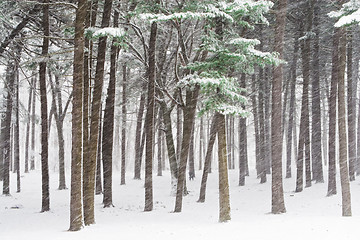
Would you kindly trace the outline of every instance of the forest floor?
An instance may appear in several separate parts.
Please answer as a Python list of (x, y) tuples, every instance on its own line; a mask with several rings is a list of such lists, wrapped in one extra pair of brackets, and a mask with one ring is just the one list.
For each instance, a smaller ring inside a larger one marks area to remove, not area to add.
[[(51, 174), (50, 196), (51, 212), (40, 213), (41, 205), (41, 173), (37, 171), (22, 175), (22, 193), (15, 193), (16, 185), (16, 174), (11, 174), (11, 196), (0, 195), (0, 240), (36, 240), (49, 239), (53, 240), (72, 239), (80, 240), (145, 239), (167, 240), (172, 239), (195, 240), (210, 239), (274, 239), (278, 240), (287, 239), (293, 240), (302, 239), (335, 239), (339, 240), (358, 239), (360, 216), (360, 188), (359, 179), (351, 183), (353, 217), (341, 217), (341, 188), (338, 180), (338, 195), (326, 198), (327, 184), (313, 184), (312, 188), (307, 188), (301, 193), (294, 193), (295, 185), (295, 178), (284, 180), (284, 191), (287, 213), (279, 215), (270, 214), (271, 206), (271, 176), (268, 175), (268, 183), (260, 184), (254, 173), (247, 177), (245, 187), (238, 187), (238, 170), (231, 170), (229, 174), (232, 220), (227, 223), (218, 223), (218, 175), (216, 171), (209, 175), (206, 203), (197, 203), (202, 173), (198, 171), (194, 181), (187, 181), (189, 195), (184, 197), (182, 213), (172, 213), (174, 206), (175, 198), (170, 194), (171, 190), (169, 173), (166, 171), (162, 177), (154, 176), (154, 210), (150, 212), (143, 212), (144, 204), (144, 180), (132, 180), (132, 174), (128, 173), (126, 185), (120, 185), (120, 175), (115, 172), (113, 184), (113, 198), (114, 208), (102, 208), (102, 196), (96, 196), (96, 224), (84, 228), (78, 232), (68, 232), (69, 222), (69, 201), (70, 189), (57, 191), (58, 177), (56, 173)], [(69, 177), (66, 185), (70, 186)]]

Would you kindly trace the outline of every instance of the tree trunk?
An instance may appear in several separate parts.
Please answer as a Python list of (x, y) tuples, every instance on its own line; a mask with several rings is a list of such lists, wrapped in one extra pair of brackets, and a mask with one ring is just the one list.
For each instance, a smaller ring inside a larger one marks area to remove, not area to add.
[(14, 134), (14, 157), (15, 169), (17, 177), (17, 190), (18, 194), (21, 190), (20, 171), (20, 145), (19, 147), (20, 139), (20, 135), (19, 114), (19, 108), (20, 104), (19, 99), (19, 87), (20, 89), (19, 83), (20, 85), (19, 78), (19, 68), (21, 57), (22, 45), (19, 43), (17, 43), (15, 51), (16, 56), (15, 63), (15, 84), (14, 88), (15, 94), (15, 106), (12, 108), (15, 108), (15, 113)]
[(33, 93), (32, 104), (31, 123), (31, 145), (30, 162), (30, 170), (35, 170), (35, 145), (36, 119), (36, 90), (37, 80), (35, 76), (34, 84), (32, 89)]
[(199, 165), (198, 170), (202, 170), (203, 158), (204, 139), (204, 127), (203, 116), (201, 116), (200, 121), (199, 132), (200, 130), (199, 135), (199, 162), (198, 160)]
[(218, 155), (219, 177), (219, 222), (226, 222), (231, 220), (230, 211), (230, 203), (229, 188), (228, 179), (227, 158), (226, 135), (225, 116), (218, 113), (214, 113), (219, 115), (218, 117), (219, 121), (218, 134)]
[[(272, 213), (277, 214), (286, 212), (284, 201), (283, 187), (282, 174), (282, 140), (281, 131), (276, 131), (277, 127), (281, 125), (281, 112), (282, 108), (281, 93), (283, 74), (282, 64), (281, 64), (273, 69), (272, 98), (271, 130), (272, 170)], [(281, 58), (283, 56), (284, 30), (285, 32), (287, 0), (279, 0), (278, 5), (276, 11), (276, 21), (274, 50), (279, 53)]]
[(151, 24), (151, 28), (149, 44), (148, 75), (148, 97), (147, 101), (146, 124), (146, 131), (145, 168), (145, 206), (144, 211), (153, 211), (153, 192), (152, 175), (153, 153), (153, 142), (154, 120), (155, 94), (156, 61), (155, 56), (156, 46), (157, 28), (157, 24), (158, 23), (154, 22)]
[[(108, 87), (107, 94), (105, 109), (103, 126), (102, 141), (101, 147), (104, 177), (104, 192), (103, 201), (104, 207), (112, 207), (112, 171), (113, 159), (114, 125), (115, 104), (116, 82), (116, 66), (117, 54), (119, 49), (116, 45), (116, 40), (113, 40), (111, 47), (110, 60), (110, 78)], [(115, 9), (113, 21), (114, 20), (113, 26), (116, 28), (118, 25), (119, 12)]]
[(2, 137), (4, 141), (3, 146), (3, 159), (4, 163), (3, 168), (3, 195), (10, 195), (10, 158), (11, 146), (10, 148), (11, 142), (11, 121), (12, 117), (13, 99), (14, 88), (15, 76), (15, 64), (9, 60), (6, 72), (7, 93), (6, 102), (6, 111), (4, 119), (3, 118), (4, 124), (4, 128), (2, 133)]
[(134, 174), (134, 179), (141, 179), (141, 149), (141, 145), (142, 139), (141, 139), (143, 116), (145, 104), (145, 93), (144, 93), (146, 85), (144, 84), (140, 98), (139, 105), (137, 116), (136, 132), (135, 137), (135, 155)]
[(312, 0), (312, 4), (315, 4), (314, 9), (314, 29), (316, 36), (314, 40), (313, 68), (312, 93), (312, 115), (311, 148), (311, 154), (313, 166), (313, 179), (318, 183), (323, 183), (324, 181), (323, 177), (322, 154), (322, 136), (321, 113), (320, 90), (320, 45), (319, 41), (320, 35), (320, 27), (319, 22), (320, 8), (318, 0)]
[[(25, 173), (28, 173), (29, 171), (29, 150), (30, 136), (30, 132), (31, 114), (31, 106), (33, 96), (34, 98), (36, 97), (34, 96), (33, 95), (33, 89), (34, 87), (35, 77), (34, 75), (31, 79), (29, 90), (28, 106), (27, 111), (26, 133), (25, 140)], [(1, 178), (1, 172), (0, 174), (0, 180)], [(1, 159), (0, 161), (1, 163)]]
[(198, 201), (199, 202), (205, 202), (206, 190), (207, 180), (211, 162), (212, 156), (213, 148), (218, 130), (219, 123), (218, 114), (214, 114), (211, 124), (211, 129), (209, 135), (209, 139), (206, 153), (205, 158), (203, 172), (201, 183), (200, 194)]
[(260, 142), (259, 123), (259, 118), (257, 101), (256, 90), (256, 76), (254, 73), (252, 76), (252, 85), (251, 83), (252, 89), (252, 95), (251, 99), (252, 103), (252, 109), (254, 121), (255, 141), (255, 147), (256, 171), (258, 177), (260, 174), (260, 168), (261, 154), (260, 149), (261, 147)]
[(348, 27), (348, 33), (347, 58), (347, 103), (348, 131), (348, 136), (349, 142), (348, 140), (349, 168), (349, 173), (350, 181), (355, 181), (356, 161), (356, 135), (354, 130), (356, 129), (356, 97), (354, 93), (353, 62), (353, 50), (352, 29)]
[(182, 129), (183, 127), (183, 133), (181, 147), (180, 161), (178, 173), (178, 178), (176, 198), (175, 208), (174, 212), (181, 212), (182, 208), (182, 201), (184, 189), (184, 185), (186, 172), (186, 168), (189, 150), (191, 134), (192, 127), (195, 120), (195, 115), (199, 90), (199, 86), (196, 86), (194, 90), (188, 89), (186, 91), (186, 105), (183, 112), (184, 114), (184, 119)]
[(339, 31), (340, 31), (339, 48), (339, 58), (338, 93), (338, 120), (339, 142), (339, 158), (340, 172), (340, 176), (342, 195), (342, 216), (352, 216), (351, 205), (351, 199), (349, 177), (348, 158), (347, 153), (348, 147), (347, 143), (346, 124), (345, 84), (346, 53), (346, 42), (347, 44), (346, 36), (346, 32), (345, 27), (341, 27)]
[(335, 29), (333, 40), (332, 65), (331, 88), (329, 104), (329, 145), (328, 149), (329, 153), (328, 160), (329, 161), (328, 168), (328, 189), (327, 196), (335, 195), (337, 193), (336, 184), (336, 145), (336, 115), (337, 115), (336, 111), (337, 102), (336, 104), (337, 95), (339, 68), (338, 69), (339, 57), (339, 44), (340, 34), (341, 34), (339, 29)]
[[(246, 167), (246, 162), (248, 161), (247, 152), (247, 135), (246, 122), (246, 118), (240, 117), (239, 120), (239, 186), (243, 186), (245, 185)], [(241, 76), (240, 87), (245, 89), (246, 87), (246, 76), (244, 72)], [(243, 105), (242, 108), (245, 109), (245, 105)]]
[(299, 42), (298, 40), (301, 36), (301, 31), (298, 31), (299, 34), (296, 34), (294, 41), (294, 48), (293, 57), (290, 69), (290, 89), (291, 87), (290, 94), (289, 115), (288, 123), (287, 136), (287, 142), (286, 149), (287, 153), (286, 162), (286, 178), (290, 178), (292, 177), (291, 168), (292, 158), (293, 128), (296, 127), (294, 123), (294, 116), (296, 115), (295, 102), (296, 98), (296, 94), (295, 89), (296, 91), (297, 63), (299, 46)]
[(159, 107), (158, 117), (158, 121), (157, 144), (157, 159), (158, 157), (157, 166), (157, 176), (162, 176), (162, 150), (163, 152), (162, 145), (162, 129), (161, 122), (161, 110)]
[[(99, 195), (102, 194), (102, 174), (101, 167), (103, 167), (103, 172), (105, 172), (104, 162), (103, 155), (103, 148), (102, 146), (104, 137), (103, 136), (104, 119), (103, 118), (102, 110), (98, 113), (100, 114), (99, 119), (99, 128), (98, 143), (97, 148), (96, 167), (95, 186), (95, 195)], [(105, 174), (104, 177), (105, 179)]]
[[(93, 90), (93, 96), (91, 110), (90, 136), (89, 145), (89, 154), (88, 158), (84, 159), (84, 184), (83, 182), (84, 190), (83, 188), (84, 196), (84, 215), (85, 225), (90, 225), (95, 223), (94, 208), (94, 197), (95, 183), (96, 163), (97, 147), (98, 143), (99, 123), (99, 112), (101, 108), (102, 90), (104, 78), (104, 70), (106, 50), (106, 43), (107, 37), (100, 37), (98, 47), (98, 51), (96, 69)], [(105, 0), (104, 5), (103, 17), (102, 20), (101, 27), (104, 28), (109, 26), (112, 4), (112, 0)]]
[(73, 107), (72, 112), (72, 144), (71, 167), (71, 184), (70, 207), (70, 231), (77, 231), (81, 229), (83, 225), (82, 198), (82, 141), (83, 143), (82, 132), (83, 128), (82, 123), (82, 113), (83, 81), (86, 80), (83, 75), (84, 65), (84, 26), (87, 7), (87, 0), (78, 0), (78, 7), (76, 11), (75, 27), (74, 50), (73, 87), (73, 92), (74, 94), (72, 103)]
[(123, 73), (122, 92), (122, 128), (121, 147), (121, 183), (119, 184), (123, 185), (125, 184), (126, 164), (126, 130), (127, 118), (126, 114), (127, 114), (126, 104), (127, 98), (126, 94), (127, 76), (127, 67), (125, 63), (123, 66)]
[[(47, 65), (45, 61), (39, 63), (39, 78), (40, 88), (41, 110), (41, 161), (42, 183), (42, 207), (41, 212), (50, 211), (49, 185), (48, 152), (48, 132), (47, 101), (46, 78), (46, 69)], [(44, 34), (42, 50), (42, 57), (47, 58), (48, 51), (49, 47), (49, 39), (48, 37), (50, 32), (49, 27), (49, 0), (45, 0), (42, 2), (46, 5), (43, 6), (43, 17), (42, 21)]]
[(194, 120), (191, 132), (191, 136), (189, 150), (189, 180), (194, 180), (195, 176), (195, 167), (194, 150), (194, 140), (195, 122)]

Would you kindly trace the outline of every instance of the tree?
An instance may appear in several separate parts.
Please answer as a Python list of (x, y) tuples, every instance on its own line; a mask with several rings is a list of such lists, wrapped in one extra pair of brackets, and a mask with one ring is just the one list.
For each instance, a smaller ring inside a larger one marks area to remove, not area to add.
[[(272, 213), (277, 214), (286, 212), (284, 201), (283, 189), (282, 174), (282, 140), (281, 131), (276, 131), (277, 126), (281, 126), (281, 104), (282, 106), (281, 95), (282, 82), (283, 74), (282, 66), (281, 64), (273, 69), (272, 99), (272, 105), (271, 126), (272, 158)], [(276, 22), (275, 35), (274, 50), (279, 53), (281, 58), (283, 53), (284, 35), (285, 26), (286, 22), (285, 20), (287, 4), (287, 0), (279, 0), (276, 10)]]
[(83, 83), (84, 79), (83, 73), (84, 63), (83, 59), (84, 53), (84, 26), (87, 8), (87, 0), (78, 0), (78, 7), (76, 11), (75, 27), (74, 50), (73, 86), (74, 96), (72, 102), (72, 144), (71, 167), (71, 185), (70, 208), (70, 231), (77, 231), (81, 229), (83, 225), (82, 198), (82, 124), (82, 114), (83, 88)]
[(49, 36), (50, 32), (49, 23), (49, 0), (43, 0), (43, 17), (42, 21), (44, 34), (42, 50), (42, 56), (44, 59), (40, 62), (39, 67), (39, 76), (41, 108), (41, 160), (42, 182), (42, 212), (49, 211), (50, 209), (49, 185), (48, 154), (48, 127), (47, 104), (46, 74), (47, 63), (45, 61), (47, 57), (49, 46)]
[[(89, 140), (89, 154), (87, 158), (84, 158), (84, 177), (83, 181), (84, 201), (83, 205), (84, 211), (84, 221), (85, 225), (90, 225), (95, 223), (94, 208), (94, 197), (95, 183), (96, 163), (97, 149), (99, 133), (99, 113), (101, 108), (102, 90), (104, 78), (104, 66), (105, 62), (106, 46), (107, 37), (106, 35), (99, 38), (96, 68), (93, 90), (93, 97), (91, 107), (90, 137)], [(110, 19), (112, 6), (112, 0), (106, 0), (104, 3), (104, 8), (102, 20), (101, 24), (101, 28), (105, 28), (109, 26)]]

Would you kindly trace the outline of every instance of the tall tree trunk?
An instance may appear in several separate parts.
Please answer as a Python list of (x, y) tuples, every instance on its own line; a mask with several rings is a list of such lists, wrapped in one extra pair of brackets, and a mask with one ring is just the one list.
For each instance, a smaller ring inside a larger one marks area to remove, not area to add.
[(142, 139), (141, 139), (143, 116), (145, 104), (145, 93), (144, 93), (146, 85), (144, 83), (143, 88), (141, 94), (139, 103), (139, 107), (137, 115), (135, 139), (135, 155), (134, 174), (134, 179), (141, 179), (141, 145)]
[(351, 205), (351, 199), (349, 177), (348, 159), (347, 152), (347, 144), (346, 123), (345, 84), (346, 53), (346, 44), (347, 44), (345, 27), (343, 27), (339, 30), (340, 32), (339, 47), (339, 57), (338, 94), (338, 120), (339, 142), (339, 158), (340, 172), (340, 176), (342, 195), (342, 216), (352, 216)]
[[(112, 176), (113, 154), (114, 131), (115, 105), (116, 81), (116, 66), (117, 54), (119, 49), (116, 45), (117, 41), (113, 40), (111, 47), (110, 60), (110, 77), (107, 94), (104, 117), (102, 139), (102, 158), (104, 173), (104, 192), (103, 201), (104, 207), (112, 207)], [(114, 21), (113, 25), (115, 28), (119, 26), (118, 25), (119, 11), (115, 10), (113, 19)]]
[(203, 156), (204, 140), (204, 126), (203, 117), (202, 115), (200, 119), (199, 134), (199, 163), (198, 161), (199, 166), (198, 170), (202, 170), (203, 160)]
[[(264, 122), (264, 129), (265, 139), (264, 137), (265, 149), (264, 147), (265, 166), (266, 174), (270, 174), (271, 172), (271, 164), (272, 160), (271, 151), (271, 128), (270, 119), (269, 117), (265, 117)], [(271, 95), (269, 94), (265, 94), (264, 99), (264, 116), (270, 116), (271, 108)], [(264, 74), (265, 79), (265, 83), (264, 85), (265, 89), (271, 89), (271, 71), (270, 67), (266, 67), (265, 70), (265, 76)], [(281, 130), (281, 134), (282, 136), (282, 132)]]
[[(25, 173), (28, 173), (29, 171), (29, 151), (30, 133), (31, 113), (31, 106), (33, 96), (34, 98), (36, 97), (34, 96), (33, 95), (33, 89), (34, 87), (35, 77), (34, 75), (31, 79), (29, 90), (28, 104), (27, 113), (26, 131), (25, 142)], [(1, 178), (1, 172), (0, 174), (0, 180)], [(1, 163), (1, 159), (0, 161)]]
[(183, 112), (184, 114), (184, 119), (182, 129), (183, 127), (183, 133), (181, 145), (180, 163), (179, 164), (178, 177), (177, 190), (176, 197), (175, 208), (174, 212), (181, 212), (182, 208), (182, 201), (185, 183), (186, 168), (189, 150), (191, 134), (192, 127), (195, 120), (195, 115), (199, 90), (199, 86), (196, 86), (194, 90), (190, 89), (186, 90), (186, 105)]
[[(84, 217), (85, 225), (90, 225), (95, 223), (94, 208), (94, 200), (95, 180), (97, 147), (98, 143), (99, 123), (99, 112), (101, 108), (102, 90), (104, 78), (104, 70), (106, 50), (106, 43), (107, 37), (100, 37), (98, 47), (98, 51), (96, 69), (93, 90), (93, 96), (91, 110), (90, 136), (89, 149), (89, 154), (88, 158), (84, 159), (84, 184), (83, 182), (84, 190), (84, 201), (83, 205), (84, 211)], [(103, 17), (102, 20), (101, 27), (104, 28), (109, 26), (110, 19), (112, 6), (112, 0), (105, 0), (104, 5)]]
[[(248, 161), (247, 156), (247, 135), (246, 122), (246, 118), (240, 117), (239, 120), (239, 186), (243, 186), (245, 185), (246, 167), (246, 162)], [(241, 88), (246, 88), (246, 76), (244, 72), (241, 76), (240, 85)], [(245, 105), (243, 105), (242, 108), (245, 109)]]
[(322, 136), (321, 113), (320, 90), (320, 39), (320, 27), (319, 22), (320, 8), (318, 0), (312, 0), (312, 4), (314, 4), (314, 29), (316, 36), (314, 40), (313, 67), (312, 92), (312, 115), (311, 148), (311, 154), (313, 166), (312, 173), (313, 171), (313, 179), (318, 183), (323, 183), (324, 181), (323, 177), (322, 150)]
[[(98, 113), (100, 114), (99, 119), (99, 128), (98, 143), (97, 148), (96, 167), (95, 186), (95, 195), (99, 195), (103, 193), (102, 186), (102, 174), (101, 167), (103, 167), (103, 172), (105, 172), (104, 162), (103, 155), (103, 148), (102, 146), (104, 137), (103, 136), (103, 132), (104, 122), (103, 117), (102, 110)], [(105, 174), (104, 177), (105, 179)]]
[(30, 140), (31, 145), (30, 162), (30, 170), (35, 170), (35, 145), (36, 121), (36, 90), (37, 80), (35, 76), (34, 84), (32, 89), (33, 93), (32, 103), (31, 122), (31, 142)]
[[(289, 115), (288, 123), (287, 136), (287, 143), (286, 148), (287, 154), (286, 159), (286, 178), (291, 178), (292, 174), (291, 172), (292, 154), (293, 132), (293, 128), (296, 127), (294, 123), (294, 116), (296, 115), (295, 102), (296, 98), (296, 94), (295, 89), (296, 91), (297, 63), (299, 46), (299, 42), (298, 40), (301, 36), (301, 31), (298, 31), (298, 35), (297, 33), (294, 40), (294, 46), (293, 57), (290, 69), (290, 89), (291, 87), (290, 94)], [(296, 142), (293, 143), (296, 144)]]
[(78, 0), (78, 7), (76, 11), (75, 27), (74, 50), (73, 81), (73, 92), (74, 94), (72, 102), (73, 107), (72, 112), (72, 144), (71, 167), (71, 184), (70, 207), (70, 231), (77, 231), (81, 229), (83, 225), (82, 196), (82, 146), (83, 138), (82, 133), (83, 128), (82, 123), (83, 116), (82, 115), (83, 103), (84, 59), (84, 26), (87, 8), (87, 0)]
[(206, 190), (207, 180), (211, 162), (213, 150), (213, 148), (216, 138), (218, 130), (219, 122), (218, 115), (214, 113), (211, 124), (211, 129), (209, 135), (209, 139), (206, 152), (204, 164), (203, 173), (201, 182), (200, 195), (198, 201), (199, 202), (205, 202)]
[(3, 118), (4, 124), (4, 129), (2, 133), (2, 137), (4, 141), (3, 146), (3, 159), (4, 163), (3, 168), (3, 195), (10, 195), (10, 165), (11, 139), (11, 121), (12, 117), (13, 99), (14, 88), (15, 76), (15, 64), (9, 60), (6, 72), (7, 93), (6, 102), (6, 111), (4, 119)]
[(20, 85), (19, 76), (19, 68), (21, 57), (22, 46), (21, 43), (17, 43), (15, 51), (16, 56), (15, 63), (15, 82), (14, 86), (15, 96), (15, 106), (12, 108), (15, 108), (15, 113), (14, 134), (14, 157), (15, 169), (17, 177), (17, 190), (18, 194), (21, 190), (20, 171), (20, 145), (19, 147), (20, 139), (20, 135), (19, 114), (19, 105), (20, 107), (19, 96)]
[(155, 93), (156, 61), (155, 57), (156, 47), (157, 27), (157, 24), (158, 23), (154, 22), (151, 24), (151, 28), (149, 44), (148, 75), (148, 97), (147, 101), (146, 124), (146, 131), (145, 170), (145, 206), (144, 211), (153, 211), (153, 192), (152, 175), (153, 153), (153, 141), (154, 121)]
[(230, 203), (229, 188), (228, 179), (227, 158), (226, 135), (225, 116), (218, 113), (214, 113), (219, 115), (218, 117), (219, 121), (218, 136), (218, 151), (219, 185), (219, 222), (226, 222), (231, 220), (230, 211)]
[(349, 142), (348, 140), (349, 168), (349, 173), (350, 181), (355, 181), (356, 161), (356, 135), (354, 130), (356, 129), (356, 97), (354, 94), (354, 89), (353, 66), (353, 48), (352, 31), (351, 26), (348, 30), (348, 34), (347, 57), (347, 102), (348, 131), (348, 136)]
[(194, 141), (195, 121), (194, 121), (191, 132), (191, 136), (189, 150), (189, 180), (194, 180), (195, 176), (195, 167), (194, 150)]
[(260, 147), (260, 163), (259, 167), (260, 179), (260, 183), (264, 183), (267, 181), (266, 172), (266, 168), (265, 147), (265, 125), (264, 104), (264, 94), (265, 90), (263, 81), (262, 80), (264, 76), (264, 71), (261, 67), (259, 70), (259, 94), (258, 98), (259, 100), (258, 104), (259, 104), (258, 110), (259, 116), (259, 127)]
[(127, 98), (126, 92), (127, 80), (127, 67), (125, 63), (123, 66), (123, 72), (122, 91), (122, 128), (121, 147), (121, 183), (119, 184), (123, 185), (125, 184), (126, 164), (126, 136), (127, 112), (126, 106)]
[(255, 141), (255, 150), (256, 172), (258, 177), (260, 174), (260, 162), (261, 158), (260, 153), (261, 155), (260, 149), (261, 147), (260, 142), (259, 123), (259, 119), (258, 108), (256, 92), (256, 76), (254, 73), (252, 76), (252, 85), (251, 83), (252, 93), (251, 99), (252, 103), (252, 109), (254, 121)]
[[(272, 170), (272, 213), (277, 214), (286, 212), (284, 201), (283, 187), (282, 174), (282, 140), (281, 131), (276, 131), (277, 126), (281, 126), (281, 112), (282, 108), (281, 93), (283, 74), (282, 64), (281, 64), (273, 69), (272, 98), (271, 130)], [(279, 53), (281, 58), (283, 55), (284, 33), (285, 29), (286, 19), (285, 20), (286, 15), (287, 1), (285, 0), (279, 0), (278, 5), (276, 11), (276, 22), (275, 35), (274, 50)]]
[(158, 120), (157, 145), (157, 159), (158, 157), (157, 166), (157, 176), (162, 176), (162, 168), (163, 170), (162, 163), (162, 151), (164, 151), (164, 149), (162, 147), (162, 128), (161, 123), (162, 125), (161, 118), (161, 108), (159, 108), (158, 116)]
[[(41, 110), (41, 160), (42, 182), (42, 212), (49, 211), (50, 209), (49, 183), (48, 154), (48, 128), (47, 105), (47, 101), (46, 78), (46, 69), (47, 65), (45, 61), (39, 63), (39, 78), (40, 88)], [(49, 35), (50, 31), (49, 26), (49, 0), (43, 0), (44, 5), (43, 8), (43, 17), (42, 21), (44, 34), (42, 50), (42, 57), (47, 58), (48, 51), (49, 47)]]
[(337, 102), (336, 104), (337, 95), (339, 68), (338, 69), (339, 57), (339, 44), (340, 34), (341, 34), (339, 29), (335, 29), (333, 37), (332, 68), (331, 84), (331, 88), (329, 104), (329, 145), (328, 152), (329, 150), (328, 162), (329, 160), (328, 169), (328, 189), (327, 196), (335, 195), (337, 193), (336, 184), (336, 141), (336, 121), (337, 109), (336, 111)]

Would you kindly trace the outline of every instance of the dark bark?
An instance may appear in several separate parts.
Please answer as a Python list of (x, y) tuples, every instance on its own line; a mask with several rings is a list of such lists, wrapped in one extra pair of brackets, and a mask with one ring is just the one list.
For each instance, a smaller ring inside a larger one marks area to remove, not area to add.
[(11, 121), (12, 117), (13, 99), (14, 88), (15, 76), (15, 68), (13, 62), (9, 61), (6, 71), (7, 94), (6, 99), (6, 110), (4, 120), (3, 118), (4, 124), (4, 128), (2, 134), (3, 142), (4, 140), (3, 147), (3, 159), (4, 163), (3, 168), (3, 195), (10, 195), (10, 165), (11, 139)]
[(211, 162), (212, 156), (213, 148), (216, 138), (217, 135), (219, 122), (217, 113), (212, 117), (211, 128), (209, 135), (209, 139), (206, 152), (204, 164), (203, 173), (201, 182), (200, 195), (198, 201), (199, 202), (205, 202), (206, 190), (207, 180)]
[(264, 183), (267, 181), (266, 172), (266, 166), (265, 147), (265, 125), (264, 104), (264, 95), (265, 90), (263, 81), (262, 80), (264, 76), (264, 71), (261, 67), (259, 70), (259, 91), (258, 102), (259, 108), (258, 106), (259, 122), (259, 127), (260, 147), (260, 158), (259, 171), (260, 175), (257, 177), (260, 177), (260, 183)]
[[(116, 45), (117, 41), (113, 40), (111, 47), (110, 60), (110, 78), (107, 93), (104, 116), (103, 128), (101, 149), (102, 155), (104, 183), (104, 192), (103, 201), (104, 207), (113, 207), (112, 198), (112, 176), (113, 154), (114, 130), (115, 108), (116, 81), (116, 66), (117, 54), (119, 49)], [(115, 9), (113, 20), (114, 20), (113, 25), (114, 27), (118, 27), (119, 12)], [(125, 78), (123, 81), (127, 80)], [(97, 150), (100, 152), (100, 149)]]
[(72, 144), (71, 167), (71, 184), (70, 207), (70, 231), (77, 231), (81, 229), (83, 225), (82, 190), (82, 141), (83, 143), (82, 132), (83, 128), (82, 123), (83, 116), (82, 118), (83, 87), (84, 75), (83, 76), (84, 64), (84, 26), (87, 8), (87, 0), (78, 0), (78, 7), (76, 11), (75, 26), (74, 51), (73, 80), (73, 90), (74, 96), (72, 102), (73, 107), (72, 114)]
[[(276, 131), (277, 127), (281, 125), (281, 112), (282, 108), (281, 93), (283, 74), (282, 63), (278, 66), (274, 67), (273, 73), (272, 94), (272, 103), (271, 126), (272, 132), (271, 130), (272, 169), (272, 214), (278, 214), (286, 212), (284, 201), (283, 185), (282, 176), (282, 140), (281, 131)], [(287, 0), (279, 0), (278, 5), (276, 11), (276, 20), (274, 50), (280, 54), (281, 58), (283, 54), (284, 34), (286, 22), (286, 17)]]
[(17, 190), (18, 194), (21, 190), (20, 171), (20, 145), (19, 147), (20, 139), (20, 135), (19, 114), (19, 105), (20, 107), (19, 92), (20, 85), (19, 76), (19, 68), (21, 57), (22, 46), (21, 43), (17, 43), (15, 51), (16, 56), (15, 63), (15, 82), (14, 87), (15, 95), (14, 104), (13, 108), (15, 112), (14, 133), (14, 170), (16, 171), (17, 179)]
[[(96, 165), (97, 147), (98, 143), (99, 123), (99, 114), (101, 107), (102, 94), (102, 90), (104, 79), (104, 70), (106, 50), (106, 43), (107, 37), (100, 37), (98, 47), (98, 51), (96, 69), (94, 81), (93, 92), (93, 96), (91, 108), (90, 138), (89, 143), (89, 156), (86, 158), (84, 158), (84, 171), (83, 186), (84, 200), (83, 204), (84, 212), (84, 219), (85, 225), (90, 225), (95, 223), (94, 208), (94, 193), (95, 183)], [(105, 0), (104, 5), (104, 9), (102, 18), (101, 27), (104, 28), (109, 26), (112, 6), (112, 0)]]
[[(46, 71), (47, 65), (45, 61), (39, 63), (39, 81), (40, 89), (41, 111), (41, 161), (42, 183), (42, 207), (41, 212), (50, 211), (49, 181), (48, 156), (48, 131), (47, 100), (46, 77)], [(43, 16), (42, 23), (44, 34), (42, 49), (42, 57), (47, 58), (48, 51), (49, 47), (49, 35), (50, 31), (49, 26), (49, 5), (47, 4), (50, 0), (44, 0), (45, 5), (43, 5)]]
[(162, 134), (161, 123), (162, 125), (161, 118), (161, 109), (159, 108), (158, 118), (158, 122), (157, 143), (157, 176), (162, 176), (162, 168), (163, 170), (162, 163), (162, 150), (163, 152), (162, 143)]
[(199, 90), (199, 86), (197, 86), (193, 89), (186, 89), (186, 105), (183, 112), (184, 116), (183, 127), (183, 133), (181, 145), (180, 161), (179, 165), (178, 176), (177, 190), (176, 197), (175, 208), (174, 212), (181, 212), (182, 206), (182, 201), (185, 183), (186, 168), (189, 150), (190, 141), (191, 135), (191, 131), (193, 124), (195, 120), (195, 115)]
[(256, 157), (255, 155), (256, 167), (256, 171), (258, 177), (260, 174), (260, 163), (261, 159), (260, 152), (261, 145), (260, 144), (259, 122), (258, 106), (257, 102), (256, 87), (256, 76), (254, 73), (252, 76), (252, 85), (251, 83), (252, 93), (251, 99), (252, 103), (252, 110), (254, 121), (255, 141), (255, 151)]
[(190, 144), (189, 149), (189, 180), (194, 180), (195, 176), (195, 167), (194, 150), (194, 134), (195, 128), (194, 130), (195, 125), (195, 121), (194, 121), (191, 132)]
[(153, 153), (153, 142), (154, 120), (155, 96), (156, 61), (155, 56), (156, 47), (157, 27), (157, 22), (152, 22), (151, 27), (149, 44), (148, 75), (148, 97), (147, 101), (146, 124), (146, 137), (145, 160), (145, 204), (144, 211), (153, 211), (153, 192), (152, 175)]
[[(102, 174), (101, 167), (103, 167), (104, 172), (105, 172), (103, 154), (103, 146), (102, 148), (103, 140), (103, 132), (104, 122), (102, 112), (101, 110), (99, 113), (100, 114), (99, 119), (99, 128), (98, 143), (97, 148), (96, 167), (95, 186), (95, 195), (99, 195), (103, 193), (102, 184)], [(104, 175), (104, 183), (105, 181), (105, 174)]]
[(198, 170), (202, 170), (203, 158), (203, 149), (205, 145), (204, 144), (204, 126), (203, 117), (200, 118), (199, 135), (199, 166)]
[(126, 164), (126, 133), (127, 115), (126, 117), (127, 111), (126, 105), (127, 99), (126, 91), (127, 81), (127, 67), (125, 63), (123, 66), (123, 72), (122, 91), (122, 121), (121, 128), (122, 126), (121, 143), (121, 180), (120, 184), (123, 185), (125, 184)]
[(35, 5), (35, 7), (31, 9), (28, 13), (22, 20), (11, 32), (3, 41), (0, 45), (0, 56), (2, 55), (7, 47), (13, 40), (22, 30), (29, 22), (34, 16), (40, 12), (41, 8), (39, 5)]
[[(245, 185), (246, 167), (248, 161), (247, 146), (247, 135), (246, 118), (240, 117), (239, 120), (239, 186), (243, 186)], [(242, 76), (241, 74), (240, 87), (245, 89), (246, 87), (246, 76), (243, 72)], [(243, 105), (242, 108), (245, 109), (245, 105)]]

